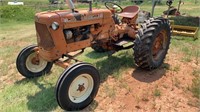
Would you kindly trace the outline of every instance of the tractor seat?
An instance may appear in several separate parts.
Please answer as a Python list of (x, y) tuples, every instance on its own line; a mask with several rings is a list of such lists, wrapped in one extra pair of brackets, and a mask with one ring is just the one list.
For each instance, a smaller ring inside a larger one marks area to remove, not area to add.
[(118, 14), (119, 16), (128, 18), (132, 18), (136, 15), (138, 14), (140, 8), (137, 6), (128, 6), (124, 8), (122, 12), (123, 13)]

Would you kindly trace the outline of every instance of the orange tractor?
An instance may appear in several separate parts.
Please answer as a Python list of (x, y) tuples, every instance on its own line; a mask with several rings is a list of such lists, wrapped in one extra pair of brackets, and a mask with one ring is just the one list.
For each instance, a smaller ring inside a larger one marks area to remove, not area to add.
[[(121, 50), (133, 48), (134, 52), (134, 61), (138, 67), (149, 70), (157, 68), (162, 64), (169, 48), (171, 36), (171, 31), (168, 19), (158, 17), (160, 18), (150, 18), (139, 25), (136, 21), (138, 17), (139, 10), (139, 6), (128, 6), (124, 8), (121, 7), (117, 4), (110, 2), (106, 2), (104, 6), (108, 9), (92, 9), (92, 2), (89, 3), (89, 10), (75, 10), (73, 2), (70, 0), (66, 0), (70, 9), (69, 11), (64, 10), (56, 11), (52, 11), (37, 13), (35, 16), (35, 23), (37, 38), (37, 45), (32, 45), (25, 47), (19, 54), (16, 63), (18, 71), (27, 78), (38, 77), (47, 73), (51, 70), (53, 64), (66, 68), (58, 80), (56, 86), (56, 99), (61, 108), (65, 110), (79, 110), (84, 108), (92, 102), (98, 91), (100, 80), (100, 76), (98, 71), (95, 67), (88, 63), (80, 62), (75, 57), (80, 54), (83, 53), (85, 48), (91, 47), (98, 52), (105, 52), (105, 51), (113, 53)], [(70, 64), (70, 60), (75, 60), (76, 64)]]

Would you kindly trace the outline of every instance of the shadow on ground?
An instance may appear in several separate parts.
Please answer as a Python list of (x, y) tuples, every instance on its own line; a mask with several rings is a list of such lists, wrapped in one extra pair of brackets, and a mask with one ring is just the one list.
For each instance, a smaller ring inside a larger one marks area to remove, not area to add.
[(45, 87), (46, 83), (45, 85), (40, 83), (36, 80), (32, 81), (36, 84), (34, 85), (37, 85), (41, 90), (32, 96), (27, 96), (28, 101), (27, 104), (29, 110), (34, 111), (51, 111), (55, 109), (58, 105), (56, 100), (55, 97), (54, 86), (50, 84), (50, 86), (49, 87)]
[(99, 61), (95, 63), (96, 68), (98, 69), (101, 77), (101, 81), (105, 81), (109, 75), (111, 75), (117, 78), (118, 77), (119, 77), (125, 68), (135, 67), (134, 60), (133, 62), (133, 57), (132, 57), (129, 55), (123, 54), (125, 55), (118, 56), (120, 57), (116, 56), (112, 56), (108, 57), (103, 60)]
[(166, 68), (169, 68), (169, 64), (165, 63), (162, 65), (162, 66), (156, 69), (149, 71), (137, 68), (133, 71), (132, 76), (132, 77), (141, 82), (143, 82), (150, 83), (160, 79), (161, 78), (166, 74)]
[(54, 85), (44, 81), (44, 82), (37, 81), (40, 79), (38, 78), (36, 78), (30, 79), (25, 78), (21, 80), (15, 83), (18, 84), (27, 84), (25, 83), (30, 82), (36, 85), (40, 90), (40, 91), (35, 93), (35, 94), (27, 96), (27, 102), (28, 100), (27, 104), (28, 110), (35, 112), (42, 111), (51, 111), (55, 110), (58, 106), (55, 96), (55, 89)]
[(108, 56), (108, 53), (106, 52), (102, 53), (94, 52), (96, 51), (92, 51), (88, 53), (85, 55), (89, 58), (93, 59), (97, 59)]
[(89, 106), (79, 112), (93, 112), (96, 108), (98, 105), (98, 103), (95, 99)]

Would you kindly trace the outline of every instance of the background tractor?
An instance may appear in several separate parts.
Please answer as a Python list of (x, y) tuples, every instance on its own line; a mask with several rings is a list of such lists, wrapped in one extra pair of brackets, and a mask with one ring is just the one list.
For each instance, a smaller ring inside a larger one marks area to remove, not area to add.
[[(35, 23), (37, 38), (37, 45), (32, 45), (25, 47), (19, 54), (16, 63), (18, 71), (27, 78), (38, 77), (47, 73), (51, 70), (53, 64), (59, 65), (65, 69), (58, 80), (56, 86), (56, 99), (61, 108), (65, 110), (79, 110), (84, 108), (92, 102), (98, 91), (100, 80), (100, 76), (97, 69), (89, 63), (81, 62), (74, 58), (79, 54), (83, 53), (85, 48), (91, 47), (98, 52), (103, 52), (107, 51), (111, 54), (121, 50), (133, 48), (134, 52), (134, 60), (137, 66), (144, 69), (149, 70), (157, 68), (162, 64), (169, 47), (171, 35), (171, 31), (169, 23), (167, 19), (161, 17), (157, 18), (152, 18), (145, 20), (143, 24), (138, 24), (136, 21), (138, 17), (139, 10), (139, 6), (128, 6), (124, 8), (115, 3), (107, 2), (105, 4), (106, 9), (92, 9), (92, 1), (89, 2), (89, 10), (76, 10), (72, 1), (68, 0), (67, 3), (71, 10), (68, 11), (64, 10), (43, 12), (35, 14)], [(69, 62), (74, 59), (76, 63), (72, 64)]]

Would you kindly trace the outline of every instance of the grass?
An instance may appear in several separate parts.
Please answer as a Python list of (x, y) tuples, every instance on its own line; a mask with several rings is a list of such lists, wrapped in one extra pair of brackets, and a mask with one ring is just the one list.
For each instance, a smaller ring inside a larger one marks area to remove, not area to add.
[[(2, 111), (12, 111), (10, 112), (19, 111), (31, 110), (34, 111), (51, 111), (52, 109), (57, 107), (56, 101), (54, 97), (54, 85), (51, 80), (51, 82), (44, 80), (44, 77), (42, 77), (38, 79), (28, 80), (23, 80), (18, 82), (13, 86), (5, 88), (4, 91), (0, 96), (2, 100), (1, 101), (0, 106)], [(13, 102), (14, 99), (18, 103)], [(41, 104), (45, 105), (46, 106), (41, 106)], [(11, 93), (9, 94), (3, 94), (5, 93)], [(45, 79), (47, 78), (46, 76)], [(27, 97), (24, 97), (25, 96)]]
[(180, 82), (178, 78), (176, 77), (172, 79), (173, 85), (177, 87), (178, 88), (180, 88)]
[[(180, 52), (181, 55), (182, 53), (182, 58), (179, 60), (182, 61), (186, 64), (190, 64), (193, 60), (194, 62), (198, 67), (199, 65), (200, 57), (199, 53), (200, 55), (200, 48), (199, 50), (200, 46), (200, 41), (199, 39), (194, 41), (192, 38), (178, 37), (176, 35), (172, 41), (171, 48), (176, 47), (176, 49), (175, 50)], [(194, 75), (193, 83), (192, 84), (189, 88), (189, 89), (192, 93), (194, 97), (199, 98), (200, 96), (200, 74), (199, 69), (195, 69), (197, 70), (194, 70), (192, 74)], [(174, 68), (173, 70), (177, 71), (181, 68), (177, 67), (179, 66), (175, 67)], [(179, 85), (179, 83), (176, 84), (176, 80), (174, 85)], [(179, 69), (174, 69), (177, 68), (179, 68)], [(200, 36), (200, 31), (199, 34)]]
[(16, 21), (33, 21), (34, 17), (34, 16), (36, 12), (33, 8), (26, 6), (1, 6), (0, 9), (1, 10), (0, 17), (3, 18), (4, 21), (2, 21), (0, 22), (5, 22), (5, 20), (6, 20), (10, 19), (8, 20), (14, 19)]
[[(0, 110), (3, 112), (13, 112), (20, 111), (18, 112), (35, 111), (63, 111), (58, 105), (55, 99), (54, 90), (55, 85), (57, 80), (63, 69), (59, 67), (54, 66), (51, 73), (46, 75), (39, 78), (29, 79), (25, 79), (17, 72), (15, 64), (16, 58), (21, 49), (26, 46), (32, 44), (36, 43), (35, 31), (34, 26), (34, 22), (29, 20), (25, 21), (17, 21), (13, 19), (0, 18), (0, 68), (0, 79), (1, 83), (0, 88)], [(98, 69), (101, 75), (101, 81), (104, 82), (110, 74), (112, 76), (117, 80), (121, 80), (121, 76), (123, 72), (131, 68), (135, 67), (132, 54), (133, 54), (132, 49), (126, 51), (122, 51), (118, 52), (111, 57), (107, 57), (107, 53), (95, 53), (91, 48), (87, 48), (85, 53), (78, 57), (78, 59), (91, 63)], [(174, 36), (171, 42), (170, 48), (181, 54), (191, 60), (195, 60), (196, 63), (199, 64), (200, 54), (200, 40), (193, 41), (191, 38), (179, 37)], [(182, 9), (182, 12), (186, 12), (192, 15), (199, 15), (199, 11), (195, 10), (199, 5), (200, 4), (195, 5), (190, 3), (190, 1), (185, 1), (185, 4)], [(191, 92), (197, 97), (199, 96), (199, 77), (198, 79), (199, 70), (193, 72), (195, 77), (192, 84), (190, 88)], [(48, 4), (48, 0), (20, 0), (25, 2), (25, 4), (31, 5), (44, 4)], [(167, 6), (163, 5), (160, 5), (155, 8), (158, 9), (155, 13), (156, 16), (160, 15), (163, 11), (167, 9)], [(108, 96), (113, 97), (117, 94), (113, 87), (107, 87)], [(141, 7), (142, 10), (151, 10), (151, 4), (142, 4)], [(161, 96), (161, 92), (159, 89), (155, 89), (153, 93), (155, 97)], [(178, 66), (173, 69), (177, 72), (181, 69)], [(126, 88), (127, 84), (122, 82), (121, 87)], [(179, 85), (179, 81), (176, 79), (177, 86)], [(92, 110), (96, 107), (94, 102), (94, 107), (91, 106)], [(185, 63), (191, 62), (186, 59)], [(127, 3), (123, 2), (122, 4), (124, 5)], [(144, 101), (148, 99), (144, 97)], [(77, 6), (80, 7), (87, 7), (85, 6)], [(43, 10), (48, 10), (46, 9), (40, 9)], [(194, 10), (190, 10), (193, 8)]]
[(114, 87), (105, 86), (105, 90), (107, 94), (108, 97), (110, 98), (114, 98), (116, 96), (116, 92), (114, 91), (116, 91)]
[(175, 72), (181, 71), (180, 70), (180, 65), (178, 65), (170, 69), (171, 70)]
[(200, 84), (200, 76), (193, 79), (193, 85), (192, 83), (191, 89), (190, 89), (194, 96), (198, 98), (199, 100), (200, 98), (200, 88), (199, 90)]
[(195, 69), (197, 70), (193, 70), (192, 74), (194, 77), (193, 81), (192, 79), (193, 82), (190, 88), (189, 89), (193, 94), (196, 98), (200, 99), (200, 69)]
[(193, 70), (192, 75), (195, 75), (193, 76), (198, 77), (200, 74), (200, 69), (195, 70), (197, 69)]
[(157, 88), (156, 88), (153, 93), (154, 96), (159, 97), (161, 96), (161, 91)]

